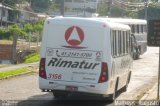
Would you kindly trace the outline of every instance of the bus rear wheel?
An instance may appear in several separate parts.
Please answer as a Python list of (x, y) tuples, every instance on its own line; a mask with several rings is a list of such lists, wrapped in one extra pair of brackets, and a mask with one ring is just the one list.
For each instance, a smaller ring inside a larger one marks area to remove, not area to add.
[(137, 51), (135, 52), (134, 52), (132, 57), (134, 60), (139, 59), (140, 55), (138, 47), (137, 49), (136, 47), (134, 51)]
[(114, 90), (113, 94), (110, 95), (109, 100), (109, 101), (114, 102), (117, 96), (118, 89), (118, 85), (119, 79), (117, 78)]

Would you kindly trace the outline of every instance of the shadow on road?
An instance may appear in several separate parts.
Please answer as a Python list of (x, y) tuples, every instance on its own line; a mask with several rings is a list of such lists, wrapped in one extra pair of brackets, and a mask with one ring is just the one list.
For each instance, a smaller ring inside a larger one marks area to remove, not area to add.
[(104, 100), (106, 99), (101, 97), (95, 96), (97, 97), (89, 96), (73, 95), (66, 99), (66, 98), (59, 99), (57, 100), (53, 98), (48, 98), (47, 100), (47, 96), (52, 94), (50, 93), (49, 93), (42, 95), (38, 95), (30, 97), (28, 100), (20, 101), (17, 106), (104, 106), (108, 105), (110, 106), (114, 106), (112, 102), (107, 100)]

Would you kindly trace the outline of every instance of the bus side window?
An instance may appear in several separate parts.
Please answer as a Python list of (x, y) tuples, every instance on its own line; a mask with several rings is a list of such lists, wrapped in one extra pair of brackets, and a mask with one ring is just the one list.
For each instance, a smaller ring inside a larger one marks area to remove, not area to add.
[(139, 30), (139, 25), (135, 25), (137, 26), (137, 33), (141, 32)]
[(126, 34), (124, 30), (123, 33), (123, 55), (127, 54), (125, 53), (126, 49)]
[(129, 33), (130, 34), (128, 30), (126, 33), (126, 53), (129, 53), (130, 48), (129, 50), (130, 46), (131, 43), (129, 42), (131, 42), (130, 39)]
[(111, 53), (114, 58), (114, 53), (115, 55), (114, 50), (114, 30), (111, 30), (111, 35), (110, 33), (111, 37)]
[(121, 31), (118, 31), (118, 56), (122, 55), (121, 54)]
[(114, 58), (116, 57), (123, 56), (129, 53), (130, 47), (131, 46), (130, 41), (131, 43), (130, 38), (130, 31), (125, 31), (111, 30), (111, 53)]
[(112, 30), (112, 34), (111, 36), (112, 42), (111, 43), (112, 47), (111, 45), (112, 49), (112, 56), (115, 57), (117, 56), (117, 43), (116, 39), (117, 41), (116, 37), (117, 39), (116, 35), (116, 31), (114, 30)]
[(144, 26), (145, 25), (141, 25), (141, 33), (145, 32), (144, 31), (143, 29), (145, 28), (143, 28)]
[(132, 33), (135, 33), (135, 28), (133, 24), (131, 27)]
[(115, 55), (117, 58), (118, 54), (118, 31), (116, 31), (115, 36)]
[(137, 25), (134, 25), (135, 32), (133, 33), (137, 33)]
[(124, 54), (123, 48), (124, 44), (123, 41), (124, 43), (123, 36), (123, 31), (121, 31), (120, 42), (121, 40), (121, 56), (125, 55)]
[(128, 54), (127, 49), (128, 51), (127, 46), (128, 41), (129, 42), (127, 38), (127, 31), (125, 31), (125, 54)]

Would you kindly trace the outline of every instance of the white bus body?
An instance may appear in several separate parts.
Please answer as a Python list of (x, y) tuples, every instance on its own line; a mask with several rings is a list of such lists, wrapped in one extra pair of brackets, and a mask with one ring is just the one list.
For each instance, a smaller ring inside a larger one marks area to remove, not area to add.
[(111, 22), (115, 22), (127, 25), (129, 25), (131, 29), (131, 32), (134, 37), (135, 43), (134, 45), (136, 45), (136, 47), (133, 47), (133, 48), (135, 52), (133, 55), (133, 59), (138, 59), (140, 55), (141, 55), (147, 51), (147, 21), (145, 20), (139, 19), (119, 18), (97, 18), (99, 19), (106, 20)]
[[(121, 24), (114, 23), (101, 21), (93, 19), (77, 18), (67, 17), (69, 18), (48, 18), (45, 22), (42, 41), (41, 48), (41, 58), (39, 72), (39, 86), (42, 91), (53, 92), (55, 97), (56, 97), (73, 92), (77, 92), (94, 94), (107, 95), (114, 94), (115, 92), (123, 87), (127, 87), (128, 82), (130, 77), (130, 68), (132, 64), (132, 59), (130, 55), (130, 30), (129, 26)], [(118, 43), (120, 39), (120, 35), (124, 43), (120, 47)], [(119, 48), (123, 49), (123, 53), (118, 52)], [(113, 33), (116, 37), (112, 37)]]

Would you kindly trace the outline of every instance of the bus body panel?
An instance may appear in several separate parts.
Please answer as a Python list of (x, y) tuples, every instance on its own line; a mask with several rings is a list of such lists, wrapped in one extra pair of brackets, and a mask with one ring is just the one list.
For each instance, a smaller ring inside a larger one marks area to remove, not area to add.
[[(46, 35), (46, 41), (44, 41), (46, 44), (45, 48), (41, 51), (43, 56), (46, 60), (45, 68), (46, 70), (47, 79), (40, 78), (40, 88), (43, 89), (63, 90), (67, 90), (66, 86), (73, 86), (78, 87), (78, 91), (84, 92), (103, 93), (107, 91), (107, 81), (105, 85), (103, 84), (105, 83), (101, 84), (98, 83), (100, 74), (101, 72), (101, 64), (104, 60), (103, 61), (103, 56), (104, 38), (105, 28), (103, 23), (98, 23), (99, 25), (94, 26), (94, 22), (92, 25), (91, 23), (87, 24), (82, 21), (84, 23), (78, 22), (82, 20), (77, 21), (71, 20), (49, 20), (49, 24), (45, 27), (47, 27), (46, 33), (44, 32), (45, 37)], [(80, 41), (82, 42), (78, 42), (78, 40)], [(107, 62), (106, 58), (105, 61)], [(45, 56), (44, 54), (45, 51)]]
[[(120, 78), (119, 87), (118, 89), (122, 88), (126, 83), (126, 77), (128, 73), (127, 71), (129, 67), (125, 67), (124, 73), (119, 73), (119, 69), (119, 68), (123, 61), (120, 61), (123, 59), (114, 59), (111, 54), (110, 30), (114, 28), (120, 30), (130, 30), (129, 26), (118, 24), (112, 24), (101, 21), (91, 19), (71, 18), (54, 18), (52, 19), (46, 19), (44, 27), (43, 36), (41, 48), (41, 58), (45, 58), (45, 64), (46, 78), (39, 77), (39, 88), (43, 90), (58, 90), (74, 92), (83, 92), (88, 93), (108, 95), (109, 94), (113, 94), (117, 76)], [(108, 69), (107, 68), (108, 79), (101, 83), (99, 81), (102, 74), (102, 66), (104, 62)], [(115, 64), (114, 76), (112, 71), (112, 69), (113, 61)], [(130, 57), (129, 53), (126, 57)], [(120, 71), (123, 72), (124, 68)]]
[[(46, 80), (42, 78), (39, 78), (40, 84), (40, 89), (45, 90), (59, 90), (73, 92), (81, 92), (85, 93), (98, 94), (110, 94), (112, 93), (107, 91), (108, 87), (108, 82), (98, 84), (86, 83), (70, 82), (56, 81), (50, 80)], [(79, 89), (77, 90), (73, 90), (65, 88), (68, 86), (69, 87), (76, 87)]]

